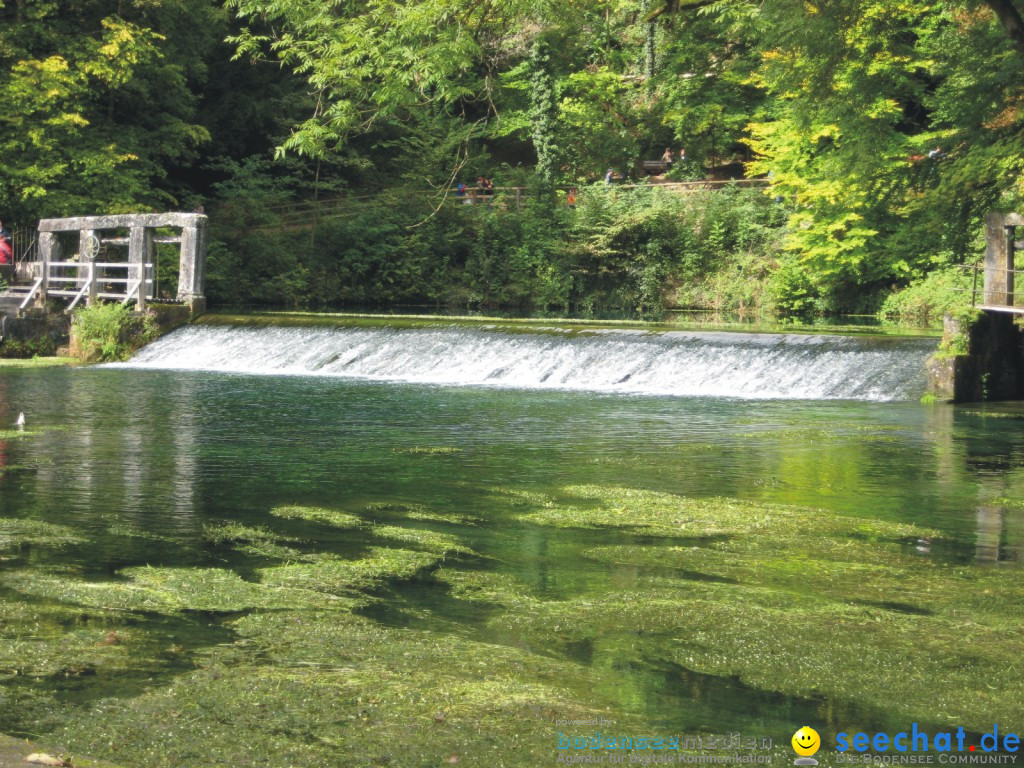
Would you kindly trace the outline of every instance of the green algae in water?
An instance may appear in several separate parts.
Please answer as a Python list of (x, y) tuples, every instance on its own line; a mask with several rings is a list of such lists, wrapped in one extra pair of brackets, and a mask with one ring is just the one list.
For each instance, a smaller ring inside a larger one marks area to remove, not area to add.
[(468, 555), (474, 554), (473, 550), (460, 542), (455, 536), (427, 530), (394, 526), (384, 526), (378, 525), (373, 528), (374, 535), (402, 542), (415, 544), (425, 551), (444, 556), (457, 554)]
[(94, 608), (165, 613), (183, 611), (234, 612), (256, 608), (311, 607), (320, 597), (309, 592), (248, 582), (231, 570), (202, 568), (163, 568), (135, 567), (120, 571), (121, 580), (92, 581), (26, 571), (9, 573), (4, 579), (5, 585), (27, 594)]
[(796, 695), (824, 693), (839, 700), (860, 702), (909, 717), (925, 712), (975, 728), (988, 727), (992, 711), (1012, 713), (1024, 690), (1018, 654), (1023, 636), (1016, 607), (1024, 602), (1024, 589), (1015, 572), (938, 564), (903, 554), (898, 543), (904, 538), (936, 536), (936, 530), (835, 515), (819, 510), (712, 499), (695, 500), (629, 488), (566, 487), (564, 495), (589, 501), (590, 506), (559, 505), (549, 498), (520, 519), (561, 527), (610, 527), (668, 537), (709, 537), (699, 546), (621, 545), (586, 549), (585, 556), (619, 566), (640, 566), (650, 571), (644, 592), (608, 592), (598, 599), (531, 602), (523, 611), (518, 585), (485, 580), (477, 591), (459, 584), (459, 597), (500, 603), (510, 609), (490, 622), (497, 627), (530, 637), (533, 643), (556, 647), (604, 636), (635, 637), (636, 633), (651, 636), (646, 653), (696, 671), (739, 678), (753, 687)]
[(414, 447), (401, 449), (398, 448), (392, 450), (397, 453), (406, 454), (437, 455), (445, 455), (460, 454), (464, 451), (459, 448), (451, 446), (418, 446)]
[[(153, 766), (261, 764), (265, 756), (273, 756), (272, 765), (439, 766), (454, 753), (467, 765), (546, 765), (552, 760), (552, 719), (597, 717), (598, 710), (580, 700), (562, 684), (587, 672), (578, 665), (462, 638), (391, 629), (352, 615), (302, 613), (250, 615), (234, 623), (242, 644), (252, 651), (240, 657), (236, 648), (211, 651), (202, 668), (131, 702), (112, 700), (100, 703), (57, 736), (95, 754), (112, 755), (128, 744), (141, 765)], [(620, 719), (621, 727), (636, 729), (640, 724)]]
[(0, 519), (0, 552), (13, 550), (25, 546), (61, 547), (66, 545), (83, 543), (85, 539), (68, 527), (37, 520), (23, 519)]
[(314, 555), (308, 555), (286, 543), (295, 543), (293, 539), (284, 537), (264, 527), (256, 527), (235, 523), (220, 523), (222, 524), (204, 526), (204, 539), (209, 543), (220, 546), (228, 546), (237, 551), (253, 557), (272, 560), (297, 561), (310, 559)]
[(371, 517), (394, 517), (403, 519), (430, 522), (439, 522), (457, 525), (470, 525), (481, 522), (479, 517), (456, 512), (439, 512), (418, 504), (401, 504), (390, 502), (376, 502), (366, 505), (364, 509), (366, 514)]
[[(1005, 573), (915, 561), (900, 551), (901, 538), (935, 533), (925, 528), (836, 516), (814, 509), (717, 499), (699, 500), (620, 487), (569, 486), (555, 497), (502, 493), (515, 517), (531, 525), (619, 530), (629, 543), (591, 547), (581, 554), (592, 561), (651, 570), (642, 591), (601, 590), (565, 599), (546, 599), (511, 574), (438, 565), (447, 553), (469, 551), (452, 536), (394, 526), (369, 526), (374, 536), (411, 543), (427, 551), (373, 547), (357, 560), (320, 552), (309, 562), (260, 568), (256, 583), (219, 569), (125, 568), (126, 584), (91, 584), (54, 576), (42, 593), (51, 598), (111, 607), (164, 611), (251, 611), (231, 623), (238, 641), (204, 651), (199, 668), (131, 699), (105, 699), (73, 718), (56, 736), (84, 751), (114, 759), (126, 749), (150, 766), (253, 764), (268, 754), (279, 764), (434, 765), (452, 755), (481, 764), (536, 765), (550, 760), (554, 719), (584, 719), (613, 712), (617, 728), (626, 733), (651, 732), (651, 725), (617, 699), (616, 670), (574, 661), (575, 649), (590, 644), (617, 658), (673, 665), (699, 673), (740, 680), (752, 688), (799, 696), (824, 695), (903, 715), (982, 728), (992, 708), (1009, 713), (1022, 693), (1015, 656), (1021, 639), (1013, 610), (1024, 594)], [(364, 591), (429, 574), (453, 599), (503, 608), (485, 619), (489, 631), (545, 653), (424, 630), (392, 629), (353, 614)], [(208, 529), (207, 537), (220, 543), (274, 543), (280, 539), (269, 529), (227, 526)], [(920, 615), (869, 603), (887, 595), (916, 604)], [(805, 532), (811, 523), (821, 532), (810, 549)], [(731, 583), (702, 582), (692, 573), (731, 579)]]
[(297, 519), (320, 523), (339, 528), (355, 528), (364, 525), (364, 521), (355, 515), (341, 511), (316, 507), (298, 506), (282, 506), (271, 509), (271, 514), (286, 519)]
[(437, 566), (441, 559), (434, 554), (409, 550), (371, 547), (366, 557), (356, 560), (343, 559), (330, 554), (318, 555), (312, 563), (292, 564), (259, 569), (264, 586), (308, 590), (326, 595), (345, 596), (357, 591), (371, 589), (393, 579), (409, 579)]

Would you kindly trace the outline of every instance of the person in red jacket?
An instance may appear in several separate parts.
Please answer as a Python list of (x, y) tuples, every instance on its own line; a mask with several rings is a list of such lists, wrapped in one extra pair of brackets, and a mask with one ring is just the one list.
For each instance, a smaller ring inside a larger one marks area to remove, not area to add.
[(0, 281), (4, 281), (8, 283), (12, 282), (14, 269), (13, 262), (13, 252), (11, 244), (7, 239), (0, 237)]

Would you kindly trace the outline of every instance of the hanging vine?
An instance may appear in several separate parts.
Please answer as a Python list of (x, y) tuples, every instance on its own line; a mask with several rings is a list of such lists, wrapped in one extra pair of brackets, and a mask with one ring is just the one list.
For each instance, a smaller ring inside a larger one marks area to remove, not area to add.
[(532, 46), (530, 59), (531, 113), (532, 138), (537, 157), (537, 173), (546, 185), (553, 185), (556, 175), (558, 150), (556, 138), (556, 130), (558, 110), (554, 78), (551, 72), (549, 44), (543, 37), (538, 37)]

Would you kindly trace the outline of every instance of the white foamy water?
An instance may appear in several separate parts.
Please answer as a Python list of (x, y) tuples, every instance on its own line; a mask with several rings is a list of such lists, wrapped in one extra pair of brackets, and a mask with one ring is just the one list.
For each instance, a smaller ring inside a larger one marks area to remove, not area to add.
[(452, 326), (404, 329), (383, 327), (365, 328), (238, 327), (190, 326), (172, 333), (142, 350), (126, 367), (228, 372), (267, 375), (321, 376), (446, 385), (575, 390), (656, 395), (729, 397), (747, 399), (823, 399), (896, 400), (918, 399), (926, 387), (924, 362), (937, 343), (931, 339), (900, 339), (807, 335), (614, 331), (576, 334), (565, 332), (514, 332)]

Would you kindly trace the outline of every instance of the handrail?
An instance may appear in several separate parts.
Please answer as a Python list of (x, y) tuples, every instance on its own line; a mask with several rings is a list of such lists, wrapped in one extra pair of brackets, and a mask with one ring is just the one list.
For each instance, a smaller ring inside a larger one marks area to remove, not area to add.
[(127, 304), (132, 299), (133, 295), (137, 294), (141, 287), (143, 281), (141, 278), (134, 281), (129, 287), (124, 298), (121, 303), (123, 305)]
[(38, 292), (43, 283), (43, 278), (40, 277), (35, 279), (32, 286), (24, 299), (19, 306), (17, 311), (20, 315), (25, 309)]
[[(68, 268), (72, 267), (76, 268), (80, 268), (87, 265), (91, 265), (98, 268), (117, 268), (130, 269), (138, 265), (134, 262), (99, 262), (77, 261), (72, 261), (58, 262), (52, 261), (47, 263), (49, 267)], [(147, 263), (143, 265), (148, 269), (153, 267), (153, 263)]]
[(92, 263), (86, 262), (80, 266), (84, 266), (88, 267), (88, 275), (80, 291), (74, 297), (65, 310), (66, 313), (70, 313), (81, 299), (88, 291), (92, 285), (94, 273)]
[[(732, 179), (728, 180), (710, 179), (677, 182), (625, 184), (558, 185), (553, 188), (560, 192), (575, 189), (581, 192), (590, 189), (629, 189), (652, 190), (660, 189), (679, 191), (710, 189), (729, 186), (751, 187), (770, 186), (771, 180), (760, 178), (748, 179)], [(328, 209), (372, 199), (376, 199), (397, 192), (392, 188), (374, 194), (301, 201), (267, 206), (267, 210), (283, 218), (293, 215), (301, 215), (317, 210)], [(482, 194), (476, 187), (467, 187), (463, 196), (456, 195), (454, 188), (447, 190), (447, 198), (456, 202), (477, 198), (491, 199), (501, 196), (514, 196), (517, 200), (531, 196), (531, 188), (522, 186), (494, 186), (491, 194)], [(406, 190), (405, 195), (435, 196), (439, 193), (438, 189), (424, 190)]]
[[(1006, 275), (1024, 274), (1024, 269), (1009, 269), (998, 267), (982, 266), (979, 260), (972, 264), (953, 265), (956, 269), (972, 271), (971, 302), (971, 307), (978, 307), (978, 274), (996, 273)], [(1014, 296), (1015, 292), (1012, 285), (994, 291), (993, 293)], [(1010, 308), (1016, 304), (996, 304), (994, 305), (980, 305), (985, 306), (1003, 307)], [(950, 288), (956, 292), (966, 292), (967, 289)]]

